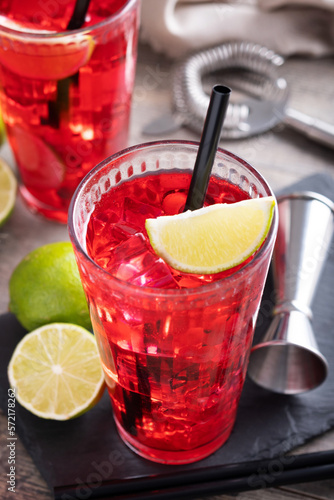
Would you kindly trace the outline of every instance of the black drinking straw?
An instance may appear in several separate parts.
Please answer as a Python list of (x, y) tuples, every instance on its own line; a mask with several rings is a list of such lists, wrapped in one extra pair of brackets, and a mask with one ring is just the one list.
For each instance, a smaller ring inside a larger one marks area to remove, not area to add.
[[(59, 128), (60, 122), (60, 115), (62, 111), (68, 111), (69, 103), (69, 91), (70, 85), (78, 80), (78, 73), (57, 81), (57, 92), (55, 101), (49, 101), (48, 106), (49, 124), (55, 128)], [(68, 31), (73, 30), (80, 29), (83, 25), (85, 21), (85, 17), (91, 0), (76, 0), (75, 6), (70, 20), (66, 28)]]
[(195, 164), (184, 211), (189, 210), (194, 210), (202, 207), (203, 205), (211, 172), (218, 145), (231, 91), (231, 89), (222, 85), (215, 85), (212, 90), (208, 109), (203, 129)]
[(84, 23), (86, 14), (88, 10), (90, 2), (90, 0), (76, 0), (76, 3), (70, 20), (67, 26), (67, 30), (73, 30), (80, 29)]

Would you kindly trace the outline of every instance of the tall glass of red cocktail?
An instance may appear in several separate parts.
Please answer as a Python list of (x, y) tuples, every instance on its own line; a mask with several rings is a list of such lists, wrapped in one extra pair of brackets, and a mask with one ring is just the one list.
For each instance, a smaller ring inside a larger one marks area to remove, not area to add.
[[(277, 230), (277, 212), (274, 217), (268, 236), (257, 252), (237, 267), (218, 274), (197, 276), (174, 270), (155, 254), (150, 245), (145, 229), (145, 219), (183, 211), (198, 147), (197, 143), (178, 141), (164, 141), (136, 146), (118, 153), (99, 164), (81, 183), (72, 201), (69, 214), (69, 230), (89, 307), (117, 427), (122, 439), (137, 453), (151, 460), (164, 463), (188, 463), (207, 457), (228, 439), (234, 424), (239, 400), (244, 383), (254, 328)], [(205, 204), (232, 203), (246, 199), (272, 195), (271, 190), (260, 174), (243, 160), (224, 150), (218, 148), (206, 197)]]
[(0, 90), (1, 108), (7, 132), (7, 136), (16, 160), (21, 180), (20, 191), (25, 201), (31, 209), (51, 219), (66, 222), (69, 202), (78, 184), (91, 168), (108, 156), (127, 146), (131, 97), (134, 82), (139, 18), (139, 0), (114, 0), (110, 2), (91, 0), (83, 28), (71, 31), (66, 29), (75, 5), (75, 0), (66, 0), (51, 3), (38, 0), (27, 2), (0, 2)]

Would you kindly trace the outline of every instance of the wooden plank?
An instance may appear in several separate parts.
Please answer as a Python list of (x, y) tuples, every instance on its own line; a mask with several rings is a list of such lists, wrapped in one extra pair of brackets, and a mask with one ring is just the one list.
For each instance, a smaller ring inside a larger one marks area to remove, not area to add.
[(287, 488), (270, 488), (268, 489), (262, 489), (250, 492), (243, 492), (236, 495), (220, 495), (212, 496), (205, 499), (208, 500), (327, 500), (333, 497), (326, 496), (322, 496), (318, 494), (314, 495), (306, 491), (305, 493), (295, 490)]
[(313, 498), (319, 500), (334, 500), (334, 480), (330, 480), (322, 481), (314, 483), (308, 483), (290, 486), (280, 487), (280, 490), (287, 494), (294, 494), (299, 496), (304, 495), (308, 498)]

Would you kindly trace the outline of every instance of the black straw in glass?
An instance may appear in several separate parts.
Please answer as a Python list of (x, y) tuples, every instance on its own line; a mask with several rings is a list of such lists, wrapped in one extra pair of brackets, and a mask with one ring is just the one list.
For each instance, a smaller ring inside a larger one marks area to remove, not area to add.
[[(72, 83), (77, 77), (78, 73), (57, 81), (57, 92), (55, 101), (49, 101), (48, 108), (49, 119), (48, 121), (51, 126), (58, 129), (60, 124), (60, 116), (62, 111), (67, 111), (69, 104), (69, 88)], [(85, 21), (85, 17), (91, 0), (76, 0), (75, 6), (70, 20), (67, 26), (67, 30), (73, 30), (80, 29), (83, 25)]]
[(86, 14), (88, 10), (90, 2), (90, 0), (76, 0), (76, 2), (73, 13), (69, 22), (67, 26), (67, 30), (74, 30), (79, 29), (83, 26), (85, 19)]
[(202, 207), (203, 205), (211, 172), (219, 142), (222, 127), (228, 105), (231, 89), (222, 85), (215, 85), (212, 90), (208, 109), (203, 129), (194, 169), (184, 210), (194, 210)]

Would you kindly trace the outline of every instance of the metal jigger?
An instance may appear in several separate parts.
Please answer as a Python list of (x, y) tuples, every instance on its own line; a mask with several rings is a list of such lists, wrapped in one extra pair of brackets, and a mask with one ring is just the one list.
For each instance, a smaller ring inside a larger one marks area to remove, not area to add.
[(298, 394), (317, 387), (326, 379), (328, 368), (327, 361), (319, 351), (311, 323), (312, 317), (311, 304), (326, 260), (334, 229), (334, 203), (324, 196), (311, 192), (300, 192), (278, 197), (279, 224), (277, 238), (273, 254), (272, 265), (275, 298), (272, 321), (262, 340), (252, 348), (248, 370), (249, 377), (260, 386), (278, 393), (287, 394)]

